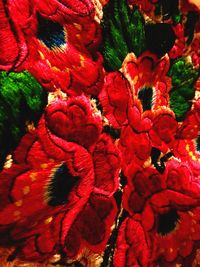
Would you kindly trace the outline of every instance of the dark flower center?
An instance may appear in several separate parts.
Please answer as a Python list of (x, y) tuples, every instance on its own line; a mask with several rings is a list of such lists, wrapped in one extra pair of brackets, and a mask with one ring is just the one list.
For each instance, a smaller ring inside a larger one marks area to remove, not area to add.
[(138, 97), (140, 100), (142, 104), (143, 110), (143, 111), (147, 110), (151, 110), (152, 104), (153, 92), (152, 88), (143, 88), (141, 89), (140, 89), (138, 93)]
[(154, 53), (160, 57), (169, 52), (173, 46), (175, 42), (176, 37), (171, 25), (163, 23), (158, 23), (156, 24), (147, 24), (145, 30), (146, 39), (147, 43), (147, 47), (150, 51)]
[(197, 152), (199, 152), (200, 154), (200, 135), (196, 140), (196, 148)]
[(66, 165), (64, 164), (63, 164), (59, 167), (58, 167), (52, 177), (47, 190), (48, 190), (48, 205), (52, 206), (56, 206), (64, 204), (68, 201), (68, 196), (79, 180), (79, 177), (77, 176), (73, 176), (70, 174), (68, 169)]
[(174, 230), (176, 226), (178, 221), (179, 221), (180, 217), (175, 209), (171, 209), (165, 213), (161, 214), (158, 214), (158, 225), (157, 232), (162, 235), (166, 235), (173, 231)]
[(58, 23), (47, 19), (38, 14), (38, 30), (37, 35), (38, 39), (44, 43), (49, 49), (58, 48), (65, 44), (65, 35), (64, 28)]
[(111, 126), (109, 125), (105, 125), (103, 129), (103, 133), (104, 132), (110, 135), (112, 138), (117, 139), (120, 137), (120, 130), (119, 129), (115, 129)]

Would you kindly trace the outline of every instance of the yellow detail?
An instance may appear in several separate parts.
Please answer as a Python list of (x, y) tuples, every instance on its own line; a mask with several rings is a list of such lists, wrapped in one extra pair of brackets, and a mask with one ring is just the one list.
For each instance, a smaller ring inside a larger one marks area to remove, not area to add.
[(44, 54), (40, 51), (38, 50), (40, 56), (43, 61), (45, 58)]
[(44, 223), (47, 224), (51, 223), (51, 222), (53, 219), (53, 217), (50, 217), (46, 219)]
[(81, 25), (77, 23), (73, 23), (73, 24), (75, 27), (77, 29), (81, 31), (82, 29), (82, 25)]
[(69, 73), (71, 71), (69, 70), (71, 69), (67, 68), (66, 67), (65, 72)]
[(83, 57), (80, 53), (80, 63), (81, 67), (84, 67), (85, 66), (84, 62), (85, 60), (84, 55)]
[(193, 155), (192, 158), (192, 160), (196, 160), (197, 159), (196, 156)]
[(62, 71), (60, 69), (54, 66), (50, 68), (54, 71)]
[(46, 169), (48, 166), (48, 164), (46, 163), (44, 163), (39, 166), (43, 169)]
[(190, 151), (190, 148), (188, 143), (186, 146), (186, 150), (189, 151)]
[(133, 80), (133, 84), (135, 85), (137, 83), (138, 79), (138, 75), (136, 75)]
[(25, 186), (23, 189), (23, 194), (25, 195), (29, 193), (30, 191), (30, 187), (29, 186)]
[(188, 213), (192, 218), (194, 215), (194, 213), (190, 211), (188, 211)]
[(190, 150), (189, 154), (192, 158), (193, 155), (193, 152), (191, 151)]
[(49, 60), (47, 58), (46, 61), (47, 65), (51, 68), (51, 64)]
[(22, 206), (23, 202), (22, 200), (19, 200), (15, 202), (15, 205), (18, 207)]
[(34, 172), (30, 174), (30, 177), (31, 181), (35, 181), (37, 177), (37, 173), (34, 173)]

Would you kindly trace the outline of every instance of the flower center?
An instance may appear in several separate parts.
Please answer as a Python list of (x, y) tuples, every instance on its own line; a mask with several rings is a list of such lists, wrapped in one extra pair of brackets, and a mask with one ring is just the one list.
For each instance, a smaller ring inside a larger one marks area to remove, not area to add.
[(179, 221), (180, 217), (175, 209), (171, 209), (165, 213), (161, 214), (158, 214), (158, 225), (157, 232), (161, 235), (166, 235), (173, 231), (174, 230), (176, 226), (178, 221)]
[(146, 25), (146, 27), (145, 31), (147, 43), (147, 47), (150, 51), (154, 53), (160, 57), (169, 52), (173, 46), (175, 42), (176, 37), (174, 32), (172, 28), (169, 24), (162, 23), (159, 23), (155, 24), (150, 24)]
[(51, 180), (48, 186), (48, 205), (52, 206), (56, 206), (64, 204), (68, 201), (68, 196), (79, 180), (79, 177), (77, 176), (73, 176), (70, 174), (68, 169), (66, 165), (64, 164), (63, 164), (57, 168), (55, 172), (52, 176)]
[(44, 43), (49, 49), (60, 48), (64, 45), (66, 44), (65, 37), (65, 32), (63, 27), (58, 23), (47, 19), (38, 14), (38, 30), (37, 35), (38, 39)]
[(147, 87), (140, 89), (138, 93), (138, 97), (140, 100), (142, 104), (143, 110), (143, 111), (150, 110), (151, 110), (152, 104), (153, 92), (152, 88), (145, 88)]
[(199, 152), (200, 154), (200, 135), (196, 140), (196, 148), (197, 152)]

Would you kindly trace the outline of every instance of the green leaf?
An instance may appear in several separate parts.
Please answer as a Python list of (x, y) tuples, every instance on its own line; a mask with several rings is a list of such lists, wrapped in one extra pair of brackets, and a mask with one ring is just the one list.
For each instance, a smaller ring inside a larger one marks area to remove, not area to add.
[(131, 10), (127, 4), (127, 0), (112, 0), (104, 9), (104, 15), (102, 23), (103, 35), (103, 40), (101, 49), (104, 56), (105, 63), (104, 64), (106, 70), (109, 71), (118, 70), (121, 66), (124, 59), (129, 52), (134, 52), (138, 57), (145, 49), (145, 23), (144, 19), (142, 15), (137, 8)]
[(175, 114), (178, 121), (183, 121), (186, 114), (190, 109), (192, 105), (191, 101), (194, 97), (195, 93), (195, 91), (193, 87), (197, 79), (199, 74), (197, 70), (193, 69), (192, 65), (191, 64), (186, 62), (184, 58), (179, 58), (172, 64), (168, 74), (172, 79), (172, 88), (170, 92), (170, 105)]
[(0, 74), (0, 168), (2, 168), (6, 155), (12, 151), (17, 145), (21, 137), (25, 134), (26, 130), (26, 122), (31, 121), (37, 123), (47, 102), (47, 95), (40, 85), (35, 79), (29, 72), (25, 71), (18, 73), (1, 71)]

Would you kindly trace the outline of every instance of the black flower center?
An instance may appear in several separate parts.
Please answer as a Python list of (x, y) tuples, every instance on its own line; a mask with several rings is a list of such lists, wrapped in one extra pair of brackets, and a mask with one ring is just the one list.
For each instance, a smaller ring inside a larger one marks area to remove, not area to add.
[(65, 44), (65, 35), (64, 28), (58, 23), (47, 19), (38, 14), (38, 28), (37, 35), (38, 39), (44, 43), (49, 49), (58, 48)]
[(75, 186), (79, 180), (79, 178), (78, 176), (74, 176), (70, 174), (68, 169), (66, 165), (64, 164), (63, 164), (59, 167), (58, 167), (52, 177), (47, 189), (48, 195), (48, 205), (52, 206), (56, 206), (64, 204), (68, 201), (68, 196)]
[(113, 138), (116, 139), (120, 138), (120, 130), (119, 129), (115, 129), (111, 126), (109, 125), (105, 125), (103, 129), (103, 133), (104, 132), (108, 134)]
[(162, 235), (166, 235), (173, 231), (174, 230), (176, 226), (178, 221), (179, 221), (180, 217), (175, 209), (171, 209), (165, 213), (161, 214), (158, 215), (158, 225), (157, 232)]
[(171, 25), (163, 23), (158, 23), (156, 24), (147, 24), (145, 30), (146, 39), (147, 43), (147, 47), (150, 51), (154, 53), (160, 57), (169, 52), (173, 46), (175, 42), (176, 37)]
[(140, 89), (138, 93), (138, 97), (140, 100), (142, 104), (143, 110), (143, 111), (147, 110), (151, 110), (152, 104), (153, 95), (153, 91), (152, 88), (144, 88)]
[(200, 154), (200, 135), (196, 140), (196, 148), (197, 152), (199, 152)]

